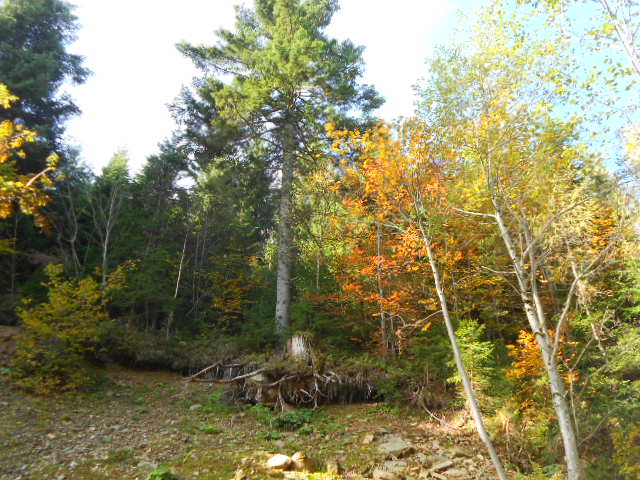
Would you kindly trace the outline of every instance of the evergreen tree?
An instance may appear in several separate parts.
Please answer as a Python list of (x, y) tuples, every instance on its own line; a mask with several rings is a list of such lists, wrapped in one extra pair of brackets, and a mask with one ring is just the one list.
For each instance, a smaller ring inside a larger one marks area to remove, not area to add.
[[(61, 138), (64, 131), (63, 123), (68, 117), (79, 113), (79, 109), (67, 94), (58, 94), (63, 83), (70, 81), (77, 84), (83, 83), (90, 72), (82, 66), (83, 57), (66, 52), (66, 48), (73, 40), (77, 29), (76, 18), (71, 12), (71, 6), (62, 0), (6, 0), (0, 7), (0, 83), (4, 83), (20, 99), (14, 106), (13, 114), (39, 133), (39, 142), (30, 147), (30, 164), (23, 166), (31, 171), (42, 170), (47, 154), (62, 151)], [(0, 110), (0, 121), (5, 119), (2, 114)]]
[(292, 224), (292, 200), (294, 179), (308, 166), (323, 147), (324, 125), (329, 122), (346, 123), (353, 112), (359, 110), (366, 115), (382, 103), (372, 87), (359, 85), (357, 81), (362, 72), (362, 49), (349, 41), (339, 42), (326, 36), (324, 31), (338, 7), (336, 0), (257, 0), (254, 9), (237, 8), (235, 31), (218, 30), (219, 43), (213, 47), (182, 44), (178, 47), (202, 69), (224, 77), (233, 76), (229, 83), (219, 86), (211, 93), (221, 117), (242, 129), (245, 141), (258, 139), (268, 145), (280, 178), (276, 319), (281, 331), (290, 326), (291, 282), (293, 231)]

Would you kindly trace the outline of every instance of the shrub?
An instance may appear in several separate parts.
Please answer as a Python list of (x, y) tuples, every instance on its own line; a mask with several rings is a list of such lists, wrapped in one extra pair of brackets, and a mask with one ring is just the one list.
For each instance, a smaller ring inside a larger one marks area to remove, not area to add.
[(179, 480), (179, 476), (169, 470), (169, 467), (161, 466), (154, 469), (148, 476), (148, 480)]
[(256, 420), (266, 426), (281, 430), (292, 431), (297, 430), (312, 422), (318, 411), (310, 409), (304, 408), (281, 414), (282, 415), (275, 415), (272, 410), (265, 406), (258, 404), (251, 407), (249, 410), (250, 415)]
[(199, 430), (205, 433), (210, 434), (218, 434), (223, 432), (225, 430), (221, 427), (216, 425), (208, 424), (202, 424), (197, 427), (198, 429)]
[(628, 480), (634, 480), (640, 478), (640, 426), (636, 425), (628, 425), (616, 431), (613, 437), (615, 449), (614, 461)]
[(279, 429), (291, 431), (299, 429), (312, 421), (316, 413), (314, 410), (304, 408), (286, 413), (276, 417), (273, 420), (273, 426)]
[(34, 392), (43, 394), (77, 389), (90, 383), (91, 379), (88, 368), (88, 360), (95, 358), (96, 350), (104, 335), (109, 319), (106, 309), (109, 291), (119, 287), (122, 279), (122, 270), (117, 270), (110, 278), (104, 289), (91, 276), (81, 280), (68, 280), (63, 277), (63, 268), (59, 265), (46, 266), (48, 300), (38, 305), (31, 305), (28, 301), (24, 307), (18, 309), (18, 314), (22, 321), (24, 333), (18, 340), (11, 371), (14, 382), (21, 387)]

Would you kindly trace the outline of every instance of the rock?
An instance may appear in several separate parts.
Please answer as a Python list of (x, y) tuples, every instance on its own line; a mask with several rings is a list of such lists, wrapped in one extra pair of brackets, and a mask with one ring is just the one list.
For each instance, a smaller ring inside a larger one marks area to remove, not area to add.
[(299, 451), (295, 453), (291, 458), (292, 464), (291, 469), (298, 472), (309, 473), (312, 471), (311, 462), (304, 452)]
[(447, 477), (438, 473), (431, 471), (430, 473), (431, 477), (432, 477), (438, 480), (447, 480)]
[(275, 454), (267, 460), (266, 465), (269, 468), (279, 470), (285, 470), (290, 467), (292, 463), (292, 459), (288, 456), (283, 454)]
[(381, 468), (377, 468), (373, 470), (372, 476), (373, 480), (402, 480), (402, 478), (399, 474), (387, 471)]
[(375, 438), (374, 434), (366, 434), (363, 438), (362, 440), (362, 444), (365, 445), (369, 445), (374, 442)]
[(383, 469), (390, 472), (399, 474), (403, 472), (403, 471), (407, 466), (407, 462), (399, 460), (395, 460), (397, 461), (389, 461), (385, 462), (382, 466)]
[(428, 455), (430, 456), (426, 456), (426, 460), (423, 462), (425, 466), (430, 466), (445, 462), (449, 460), (450, 459), (441, 455)]
[(190, 412), (191, 411), (194, 411), (199, 409), (203, 406), (199, 404), (194, 404), (189, 407)]
[(385, 439), (377, 447), (378, 452), (385, 455), (391, 455), (397, 458), (400, 458), (414, 452), (414, 449), (412, 445), (405, 440), (399, 435), (389, 435), (383, 438)]
[(466, 470), (457, 468), (456, 469), (452, 468), (447, 470), (446, 473), (448, 477), (457, 478), (464, 478), (468, 477), (469, 473)]
[(431, 468), (433, 471), (437, 472), (441, 471), (446, 470), (455, 464), (452, 461), (448, 460), (441, 462), (433, 465)]
[(423, 465), (428, 464), (430, 465), (429, 458), (424, 453), (420, 452), (419, 452), (415, 455), (416, 461)]
[(461, 458), (459, 457), (471, 458), (475, 455), (471, 452), (462, 448), (458, 447), (457, 447), (455, 448), (454, 448), (449, 451), (450, 455), (454, 458)]

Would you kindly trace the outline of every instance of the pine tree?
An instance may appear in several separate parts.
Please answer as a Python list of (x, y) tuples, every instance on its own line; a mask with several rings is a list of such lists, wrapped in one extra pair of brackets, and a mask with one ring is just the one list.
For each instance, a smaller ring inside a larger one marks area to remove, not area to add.
[(222, 78), (231, 76), (232, 80), (212, 93), (220, 116), (243, 130), (244, 140), (259, 140), (267, 145), (279, 171), (280, 187), (276, 319), (281, 332), (290, 325), (291, 281), (293, 236), (292, 219), (292, 197), (295, 178), (308, 166), (323, 147), (324, 125), (329, 121), (345, 124), (351, 113), (358, 110), (365, 114), (382, 104), (373, 87), (359, 85), (357, 81), (362, 72), (362, 47), (357, 47), (350, 41), (339, 42), (326, 36), (324, 31), (338, 7), (336, 0), (257, 0), (254, 9), (237, 8), (235, 31), (218, 30), (219, 43), (212, 47), (181, 44), (179, 49), (205, 71), (213, 71)]
[[(61, 153), (61, 139), (64, 132), (63, 122), (70, 116), (78, 114), (79, 109), (68, 96), (59, 94), (60, 87), (66, 82), (83, 83), (90, 72), (82, 66), (83, 57), (66, 52), (66, 48), (74, 39), (77, 28), (76, 19), (67, 3), (60, 0), (7, 0), (0, 5), (0, 83), (4, 83), (20, 100), (15, 103), (13, 114), (39, 133), (39, 141), (29, 147), (29, 163), (24, 165), (28, 172), (44, 169), (46, 157), (53, 152)], [(0, 120), (7, 119), (0, 110)]]

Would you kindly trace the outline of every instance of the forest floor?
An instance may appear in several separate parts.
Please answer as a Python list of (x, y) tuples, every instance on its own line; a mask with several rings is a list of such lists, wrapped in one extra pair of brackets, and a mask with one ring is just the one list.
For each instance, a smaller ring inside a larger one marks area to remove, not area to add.
[[(264, 420), (264, 414), (271, 415), (265, 408), (230, 405), (223, 400), (220, 387), (209, 384), (185, 383), (177, 373), (137, 371), (110, 366), (104, 371), (106, 386), (94, 393), (45, 398), (28, 395), (10, 386), (6, 374), (0, 374), (0, 480), (59, 480), (112, 479), (146, 480), (156, 467), (166, 466), (182, 480), (230, 480), (241, 463), (261, 465), (270, 454), (304, 451), (309, 458), (316, 460), (315, 470), (322, 472), (328, 463), (339, 462), (343, 476), (316, 473), (302, 478), (370, 478), (388, 480), (429, 478), (444, 479), (487, 479), (495, 477), (481, 447), (470, 429), (451, 430), (418, 414), (400, 414), (382, 403), (324, 406), (301, 428), (294, 432), (281, 431)], [(267, 473), (248, 473), (247, 479), (271, 478)]]

